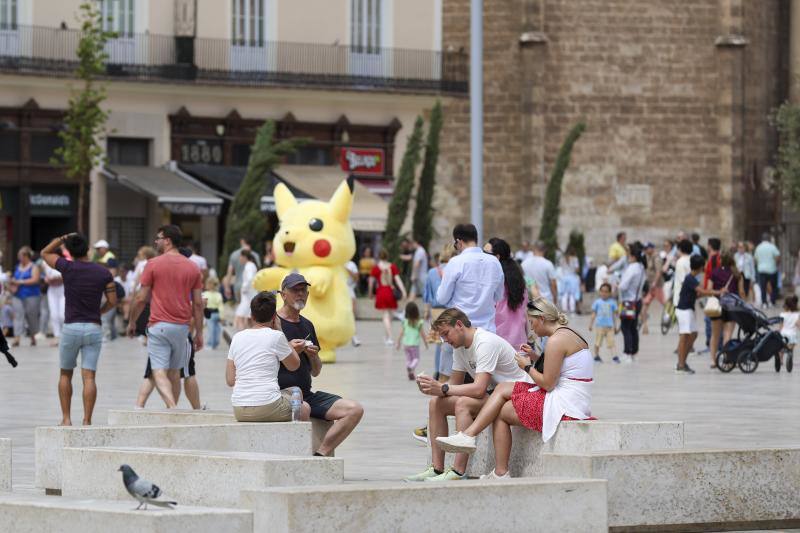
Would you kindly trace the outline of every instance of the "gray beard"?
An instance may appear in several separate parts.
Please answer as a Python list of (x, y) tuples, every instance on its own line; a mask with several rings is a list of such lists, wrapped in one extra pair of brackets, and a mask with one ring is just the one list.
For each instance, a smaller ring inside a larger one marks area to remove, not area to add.
[(298, 311), (302, 311), (305, 308), (306, 304), (304, 301), (297, 301), (292, 304), (293, 308)]

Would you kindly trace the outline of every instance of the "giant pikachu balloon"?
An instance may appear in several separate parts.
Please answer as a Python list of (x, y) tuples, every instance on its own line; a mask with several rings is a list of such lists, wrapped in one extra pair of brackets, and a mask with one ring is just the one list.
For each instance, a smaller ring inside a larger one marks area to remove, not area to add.
[(355, 253), (355, 237), (349, 220), (353, 199), (353, 178), (349, 177), (339, 185), (329, 202), (313, 200), (298, 202), (288, 188), (282, 183), (275, 186), (274, 193), (277, 214), (280, 224), (273, 243), (277, 267), (263, 269), (256, 274), (253, 284), (258, 291), (279, 290), (282, 279), (292, 271), (298, 271), (310, 283), (308, 303), (301, 313), (313, 323), (320, 343), (320, 357), (324, 363), (335, 363), (335, 348), (349, 342), (355, 331), (355, 327), (351, 301), (347, 286), (347, 273), (344, 266)]

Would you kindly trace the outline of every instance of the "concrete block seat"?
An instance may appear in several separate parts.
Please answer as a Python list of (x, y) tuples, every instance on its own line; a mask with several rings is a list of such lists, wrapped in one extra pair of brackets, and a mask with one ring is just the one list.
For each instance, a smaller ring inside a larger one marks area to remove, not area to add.
[(230, 424), (143, 426), (40, 427), (35, 431), (35, 486), (55, 492), (61, 488), (62, 449), (69, 447), (107, 447), (111, 446), (144, 447), (163, 447), (180, 449), (252, 452), (302, 456), (311, 456), (311, 424), (306, 422), (292, 423), (236, 423)]
[(191, 531), (195, 533), (216, 533), (222, 531), (234, 533), (252, 533), (253, 514), (246, 510), (194, 507), (179, 505), (172, 511), (151, 506), (147, 511), (133, 511), (137, 504), (136, 500), (122, 501), (111, 501), (84, 499), (75, 499), (29, 494), (0, 494), (0, 531), (19, 533), (172, 533), (180, 531)]
[(281, 488), (255, 491), (242, 491), (240, 507), (254, 511), (254, 533), (308, 533), (334, 530), (338, 533), (425, 532), (441, 533), (471, 531), (541, 532), (566, 531), (573, 533), (607, 531), (605, 480), (545, 479), (522, 478), (498, 481), (471, 480), (447, 483), (358, 483), (328, 486)]
[(701, 530), (791, 528), (800, 527), (800, 448), (738, 450), (732, 449), (697, 449), (646, 451), (601, 451), (582, 454), (546, 454), (543, 473), (548, 476), (565, 476), (571, 478), (599, 478), (608, 480), (608, 510), (609, 528), (618, 531), (642, 530), (653, 531), (697, 531)]
[[(108, 410), (108, 425), (180, 425), (237, 423), (231, 411), (217, 410), (205, 410), (165, 409), (159, 410), (137, 409), (130, 409), (126, 410)], [(312, 433), (312, 450), (317, 450), (333, 422), (319, 419), (311, 419)]]
[(141, 477), (158, 485), (167, 496), (181, 503), (192, 505), (234, 507), (238, 505), (240, 491), (244, 489), (258, 489), (282, 486), (325, 485), (342, 483), (344, 470), (343, 459), (315, 457), (303, 457), (256, 453), (147, 448), (114, 448), (65, 448), (63, 452), (62, 475), (62, 492), (63, 496), (110, 499), (130, 499), (117, 468), (122, 464), (129, 464)]
[[(521, 427), (512, 427), (513, 440), (509, 466), (512, 477), (520, 477), (539, 476), (543, 474), (542, 461), (542, 454), (550, 452), (571, 453), (607, 450), (631, 450), (682, 449), (684, 445), (684, 428), (682, 422), (623, 421), (607, 420), (595, 420), (591, 421), (565, 421), (560, 424), (556, 433), (548, 443), (542, 443), (541, 434)], [(478, 450), (471, 456), (466, 475), (476, 477), (490, 472), (495, 467), (495, 455), (492, 438), (492, 430), (491, 425), (478, 436)], [(455, 432), (455, 421), (453, 417), (449, 417), (450, 432)]]
[(12, 443), (11, 439), (3, 438), (0, 441), (0, 492), (12, 491)]

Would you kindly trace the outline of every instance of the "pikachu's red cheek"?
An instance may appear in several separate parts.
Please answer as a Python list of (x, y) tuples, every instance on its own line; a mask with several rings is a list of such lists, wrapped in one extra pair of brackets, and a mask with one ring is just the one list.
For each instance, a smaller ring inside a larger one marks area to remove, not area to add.
[(320, 239), (314, 242), (313, 251), (315, 255), (321, 258), (327, 257), (331, 251), (331, 246), (329, 242), (325, 239)]

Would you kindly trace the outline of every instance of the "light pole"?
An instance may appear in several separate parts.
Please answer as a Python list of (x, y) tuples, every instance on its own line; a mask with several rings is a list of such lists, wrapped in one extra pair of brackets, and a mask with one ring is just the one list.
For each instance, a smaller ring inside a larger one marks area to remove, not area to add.
[(472, 223), (477, 227), (479, 243), (483, 242), (483, 181), (482, 177), (483, 165), (483, 114), (482, 97), (483, 93), (482, 44), (482, 0), (471, 0), (470, 29), (470, 104), (471, 126), (470, 130), (471, 156), (471, 174), (470, 189), (471, 207), (470, 212)]

